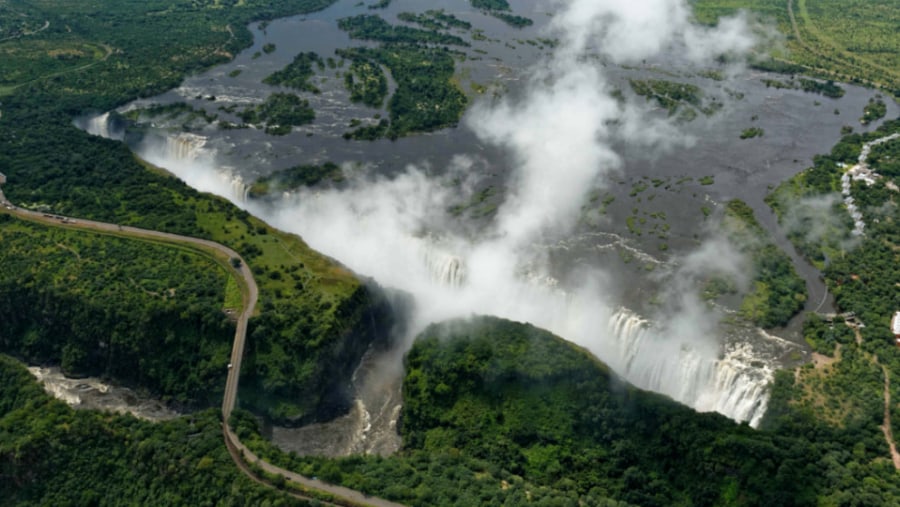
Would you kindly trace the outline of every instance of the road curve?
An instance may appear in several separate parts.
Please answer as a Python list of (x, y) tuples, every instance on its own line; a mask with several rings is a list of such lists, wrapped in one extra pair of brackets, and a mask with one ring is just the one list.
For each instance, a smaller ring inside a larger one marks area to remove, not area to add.
[[(227, 448), (239, 469), (256, 482), (271, 485), (255, 475), (245, 463), (256, 464), (266, 473), (283, 476), (286, 480), (309, 489), (326, 493), (334, 497), (332, 505), (384, 507), (404, 507), (403, 505), (367, 495), (358, 491), (330, 484), (283, 469), (261, 460), (245, 446), (228, 426), (227, 422), (236, 404), (239, 378), (248, 322), (254, 311), (258, 300), (258, 287), (248, 266), (237, 252), (226, 246), (209, 240), (145, 229), (89, 220), (77, 219), (19, 208), (7, 201), (0, 187), (0, 210), (22, 219), (65, 228), (87, 230), (115, 235), (193, 245), (203, 250), (216, 252), (224, 256), (219, 262), (243, 279), (242, 288), (243, 308), (237, 320), (235, 334), (222, 406), (223, 430)], [(308, 497), (298, 494), (292, 494), (297, 497), (315, 500), (312, 496)], [(240, 260), (239, 264), (231, 259)]]

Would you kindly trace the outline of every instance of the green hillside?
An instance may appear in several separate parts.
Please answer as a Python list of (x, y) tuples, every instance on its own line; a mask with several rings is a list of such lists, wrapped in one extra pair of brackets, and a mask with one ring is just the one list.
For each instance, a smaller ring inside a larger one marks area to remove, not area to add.
[(624, 383), (586, 352), (538, 328), (491, 318), (481, 318), (468, 322), (454, 322), (434, 326), (425, 331), (407, 357), (408, 373), (404, 384), (405, 404), (403, 416), (404, 440), (408, 447), (433, 451), (456, 449), (466, 455), (490, 461), (535, 483), (559, 487), (570, 484), (582, 495), (598, 489), (634, 505), (783, 505), (792, 499), (800, 505), (812, 499), (812, 484), (803, 479), (803, 469), (790, 465), (811, 451), (804, 442), (754, 431), (716, 414), (699, 414), (662, 396), (640, 391)]
[[(0, 213), (0, 322), (0, 347), (34, 364), (59, 363), (67, 374), (110, 377), (127, 384), (144, 387), (180, 405), (201, 406), (217, 403), (221, 396), (235, 328), (224, 312), (229, 275), (214, 261), (190, 249), (157, 243), (64, 229), (22, 221)], [(240, 309), (240, 292), (232, 309)]]
[(6, 356), (0, 355), (0, 495), (3, 505), (104, 506), (130, 505), (161, 506), (183, 505), (272, 506), (299, 506), (308, 504), (253, 482), (238, 471), (222, 443), (218, 414), (210, 410), (164, 423), (151, 423), (128, 416), (112, 415), (94, 411), (75, 411), (43, 392), (23, 366)]
[[(775, 395), (775, 415), (765, 423), (772, 429), (757, 431), (716, 414), (699, 414), (663, 396), (641, 391), (624, 383), (586, 351), (533, 326), (486, 317), (431, 326), (419, 336), (407, 357), (401, 432), (405, 449), (390, 458), (355, 457), (340, 459), (305, 458), (282, 453), (261, 437), (254, 420), (238, 414), (232, 422), (245, 442), (261, 456), (284, 467), (412, 505), (520, 505), (526, 501), (539, 505), (841, 505), (837, 500), (863, 495), (870, 505), (893, 505), (900, 497), (900, 491), (883, 439), (862, 422), (841, 426), (828, 419), (816, 420), (798, 400), (804, 394), (802, 384), (790, 385), (780, 378)], [(859, 381), (859, 366), (849, 360), (839, 381)], [(831, 387), (819, 399), (848, 395)]]
[[(178, 85), (186, 74), (229, 59), (252, 41), (247, 22), (315, 10), (331, 4), (333, 0), (111, 2), (96, 1), (72, 3), (25, 0), (3, 5), (0, 13), (8, 20), (48, 20), (47, 28), (36, 33), (29, 24), (10, 28), (10, 38), (0, 41), (0, 50), (40, 43), (28, 62), (87, 43), (109, 49), (88, 68), (72, 67), (62, 72), (25, 68), (27, 78), (4, 85), (0, 121), (0, 171), (9, 178), (2, 190), (11, 201), (23, 207), (210, 239), (235, 249), (246, 259), (260, 283), (260, 312), (250, 323), (249, 356), (244, 364), (241, 402), (277, 420), (297, 420), (312, 416), (321, 405), (339, 406), (347, 400), (332, 399), (374, 336), (381, 335), (384, 312), (378, 308), (377, 296), (340, 265), (310, 249), (299, 237), (277, 231), (220, 198), (197, 192), (182, 182), (140, 162), (125, 144), (91, 136), (72, 125), (74, 118), (87, 112), (104, 111), (140, 97), (159, 93)], [(150, 372), (140, 367), (119, 381), (151, 376), (176, 378), (176, 371)], [(31, 355), (20, 347), (22, 336), (6, 341), (5, 351), (25, 358)], [(40, 299), (30, 310), (36, 315), (55, 310)], [(195, 398), (212, 397), (221, 387), (191, 395)], [(43, 360), (61, 363), (60, 347), (57, 353), (43, 356)], [(159, 333), (179, 333), (162, 321)]]

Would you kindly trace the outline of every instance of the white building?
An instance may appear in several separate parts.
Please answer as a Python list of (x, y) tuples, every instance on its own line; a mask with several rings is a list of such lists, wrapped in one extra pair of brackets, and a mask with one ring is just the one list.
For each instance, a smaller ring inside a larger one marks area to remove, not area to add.
[(2, 173), (0, 173), (0, 185), (2, 185), (6, 183), (6, 176)]
[(895, 337), (895, 343), (900, 347), (900, 311), (897, 311), (893, 316), (891, 322), (891, 330)]

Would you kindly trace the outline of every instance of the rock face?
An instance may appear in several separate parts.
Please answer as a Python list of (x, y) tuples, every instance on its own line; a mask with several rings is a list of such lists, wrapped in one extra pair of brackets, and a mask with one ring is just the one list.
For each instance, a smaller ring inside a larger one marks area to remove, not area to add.
[[(269, 316), (252, 322), (246, 362), (242, 372), (239, 404), (277, 425), (289, 427), (333, 419), (348, 412), (353, 404), (352, 376), (369, 348), (389, 347), (394, 331), (396, 310), (388, 295), (376, 284), (369, 282), (361, 284), (333, 310), (333, 316), (327, 329), (318, 328), (313, 330), (299, 326), (291, 330), (291, 337), (267, 335), (273, 312), (267, 312)], [(285, 349), (286, 359), (302, 357), (302, 365), (280, 369), (294, 376), (283, 380), (271, 376), (272, 349)], [(301, 355), (292, 347), (304, 349)]]
[(312, 389), (320, 394), (320, 401), (314, 413), (305, 415), (302, 419), (311, 420), (329, 420), (350, 410), (353, 400), (351, 389), (352, 376), (366, 352), (372, 347), (387, 347), (391, 344), (392, 328), (395, 324), (394, 313), (391, 305), (380, 287), (373, 283), (360, 286), (360, 289), (340, 306), (337, 312), (345, 326), (340, 331), (339, 338), (321, 352), (316, 373), (312, 376), (316, 381)]

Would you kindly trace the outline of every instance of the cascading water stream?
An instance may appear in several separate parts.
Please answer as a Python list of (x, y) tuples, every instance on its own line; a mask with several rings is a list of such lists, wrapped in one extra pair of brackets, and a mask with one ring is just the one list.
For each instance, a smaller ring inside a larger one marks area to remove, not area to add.
[(699, 411), (715, 411), (738, 421), (746, 421), (756, 428), (764, 414), (768, 404), (768, 384), (773, 380), (773, 369), (756, 353), (751, 345), (744, 343), (726, 346), (722, 358), (709, 357), (686, 345), (680, 345), (674, 350), (669, 349), (670, 355), (660, 354), (658, 350), (667, 348), (663, 330), (656, 328), (652, 323), (625, 309), (620, 309), (610, 319), (607, 339), (615, 353), (602, 358), (627, 380), (638, 387), (665, 394)]
[(433, 281), (439, 285), (449, 287), (459, 287), (463, 285), (465, 281), (466, 274), (463, 262), (459, 257), (434, 250), (435, 249), (426, 247), (424, 254), (424, 260)]
[(209, 142), (208, 138), (192, 133), (181, 132), (164, 136), (161, 149), (156, 147), (157, 142), (152, 142), (145, 148), (141, 150), (143, 158), (156, 165), (168, 169), (193, 187), (201, 191), (220, 192), (222, 188), (228, 188), (229, 197), (237, 204), (244, 205), (248, 201), (250, 186), (234, 168), (213, 165), (217, 151)]
[[(611, 312), (607, 320), (597, 319), (598, 309), (578, 295), (567, 294), (556, 285), (556, 280), (527, 270), (520, 295), (531, 302), (528, 308), (540, 308), (540, 314), (533, 313), (501, 315), (516, 320), (525, 320), (587, 347), (627, 381), (640, 388), (664, 394), (699, 411), (715, 411), (735, 420), (757, 426), (765, 412), (768, 401), (768, 386), (773, 378), (772, 360), (749, 344), (739, 343), (704, 347), (696, 342), (706, 342), (679, 335), (624, 308)], [(466, 272), (465, 261), (459, 257), (426, 247), (425, 263), (437, 290), (465, 291), (478, 280), (453, 275)], [(577, 324), (587, 318), (590, 325)]]
[(183, 132), (173, 136), (166, 136), (165, 141), (165, 154), (172, 160), (179, 162), (192, 162), (198, 159), (207, 142), (207, 138), (194, 134)]

